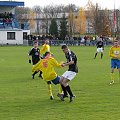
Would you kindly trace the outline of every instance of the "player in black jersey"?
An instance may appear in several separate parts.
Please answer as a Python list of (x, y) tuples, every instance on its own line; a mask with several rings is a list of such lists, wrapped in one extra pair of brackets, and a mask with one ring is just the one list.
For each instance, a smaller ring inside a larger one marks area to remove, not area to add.
[(64, 100), (65, 97), (68, 97), (67, 92), (70, 96), (70, 102), (72, 102), (75, 96), (73, 94), (71, 90), (69, 84), (68, 86), (68, 82), (72, 80), (76, 75), (77, 72), (78, 74), (77, 59), (77, 58), (74, 52), (73, 52), (65, 45), (64, 45), (61, 47), (63, 51), (65, 54), (67, 61), (66, 63), (63, 63), (63, 68), (65, 66), (69, 66), (68, 71), (65, 72), (62, 76), (60, 82), (64, 93), (63, 97), (59, 94), (58, 93), (58, 98), (59, 96), (61, 100)]
[(97, 52), (95, 54), (94, 60), (96, 58), (98, 53), (100, 52), (101, 54), (101, 60), (103, 56), (104, 44), (101, 38), (100, 39), (97, 43), (96, 45), (97, 47)]
[[(33, 67), (37, 62), (38, 64), (38, 62), (40, 59), (40, 49), (38, 47), (38, 42), (34, 42), (34, 47), (32, 48), (31, 49), (29, 52), (28, 56), (29, 60), (30, 65), (31, 64), (31, 60), (30, 56), (32, 56), (32, 61)], [(36, 71), (32, 74), (32, 78), (34, 79), (35, 74), (39, 73)], [(39, 77), (41, 77), (41, 73), (42, 74), (40, 71)]]

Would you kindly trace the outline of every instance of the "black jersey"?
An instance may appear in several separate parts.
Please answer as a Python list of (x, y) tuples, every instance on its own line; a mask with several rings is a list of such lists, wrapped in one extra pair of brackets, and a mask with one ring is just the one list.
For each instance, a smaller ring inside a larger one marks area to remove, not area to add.
[(30, 56), (32, 56), (32, 61), (34, 66), (40, 59), (40, 49), (38, 48), (31, 48), (30, 52), (29, 53)]
[(69, 50), (70, 51), (66, 54), (65, 54), (67, 61), (67, 62), (74, 61), (74, 64), (70, 65), (69, 64), (69, 68), (68, 71), (72, 71), (77, 73), (78, 72), (77, 63), (77, 58), (75, 54), (71, 51)]
[(104, 47), (104, 43), (102, 41), (98, 41), (96, 45), (98, 47), (96, 48), (100, 48)]

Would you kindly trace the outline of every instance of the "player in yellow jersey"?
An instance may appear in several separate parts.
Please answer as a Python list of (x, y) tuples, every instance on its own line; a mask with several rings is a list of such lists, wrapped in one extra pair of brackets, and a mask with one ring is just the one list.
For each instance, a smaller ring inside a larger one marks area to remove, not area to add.
[(118, 40), (114, 40), (114, 44), (113, 45), (110, 49), (109, 54), (111, 58), (111, 80), (110, 84), (113, 84), (114, 82), (114, 70), (117, 68), (119, 72), (119, 82), (120, 80), (120, 48), (119, 41)]
[(44, 57), (44, 55), (46, 52), (50, 52), (50, 48), (49, 41), (48, 39), (46, 40), (45, 41), (45, 42), (40, 50), (40, 54)]
[[(51, 52), (46, 52), (43, 59), (42, 59), (33, 67), (32, 72), (37, 71), (42, 71), (42, 75), (43, 79), (44, 80), (48, 83), (52, 83), (51, 82), (55, 84), (55, 85), (58, 84), (59, 84), (60, 77), (59, 77), (55, 71), (55, 68), (58, 67), (58, 68), (62, 67), (62, 64), (60, 64), (55, 60), (56, 59), (52, 57), (50, 53)], [(51, 101), (53, 98), (53, 96), (51, 86), (50, 85), (52, 84), (48, 84), (49, 93)]]
[[(49, 41), (50, 40), (46, 39), (44, 44), (42, 46), (40, 50), (40, 53), (41, 57), (45, 58), (44, 57), (46, 52), (50, 52), (50, 48)], [(49, 91), (52, 91), (51, 82), (47, 82)], [(41, 72), (40, 76), (42, 74)], [(52, 97), (51, 98), (52, 100)]]

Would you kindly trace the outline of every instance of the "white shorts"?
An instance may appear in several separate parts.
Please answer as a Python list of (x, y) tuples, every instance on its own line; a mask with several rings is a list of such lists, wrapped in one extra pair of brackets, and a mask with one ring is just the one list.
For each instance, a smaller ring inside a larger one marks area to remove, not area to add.
[(68, 71), (67, 71), (61, 76), (71, 81), (76, 75), (76, 72)]
[(103, 52), (103, 48), (97, 48), (97, 52)]

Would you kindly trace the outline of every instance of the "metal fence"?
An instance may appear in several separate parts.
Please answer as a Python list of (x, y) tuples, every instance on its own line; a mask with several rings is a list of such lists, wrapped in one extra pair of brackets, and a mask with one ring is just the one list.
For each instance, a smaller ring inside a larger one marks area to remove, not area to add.
[[(80, 40), (50, 40), (49, 44), (52, 46), (60, 46), (64, 44), (68, 45), (69, 46), (95, 46), (97, 42), (96, 40), (91, 41), (87, 41), (85, 42), (84, 40), (84, 42)], [(9, 44), (8, 43), (4, 44), (1, 42), (0, 41), (0, 46), (17, 46), (21, 45), (26, 46), (33, 46), (34, 42), (33, 40), (23, 40), (23, 44), (15, 43), (17, 44), (11, 44), (13, 43)], [(104, 45), (107, 46), (112, 44), (112, 41), (104, 41)], [(38, 40), (38, 42), (40, 46), (44, 44), (44, 40)]]
[[(52, 46), (59, 46), (65, 44), (69, 46), (95, 46), (97, 42), (96, 40), (91, 41), (87, 41), (85, 42), (84, 40), (84, 42), (80, 40), (50, 40), (50, 43), (48, 43)], [(24, 40), (23, 45), (25, 45), (32, 46), (34, 42), (33, 40)], [(106, 41), (108, 40), (104, 41), (104, 45), (111, 45), (112, 43), (112, 41)], [(44, 43), (44, 41), (42, 40), (38, 40), (39, 45), (43, 45)]]

